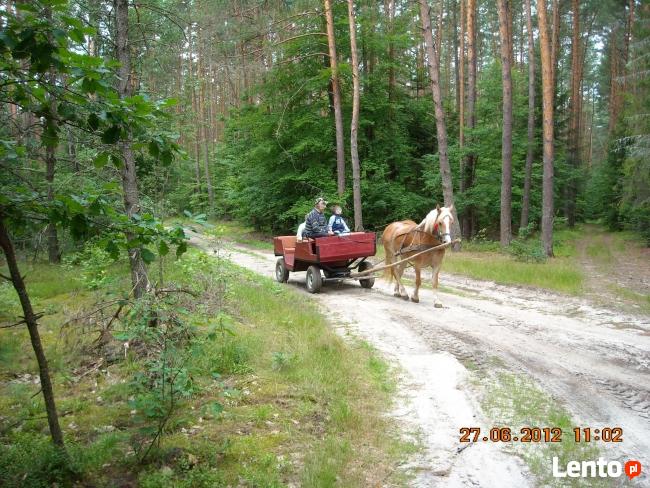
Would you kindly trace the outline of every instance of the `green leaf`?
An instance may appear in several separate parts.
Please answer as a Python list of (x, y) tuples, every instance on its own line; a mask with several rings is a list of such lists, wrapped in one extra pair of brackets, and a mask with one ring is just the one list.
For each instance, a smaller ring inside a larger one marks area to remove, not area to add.
[(113, 125), (108, 128), (102, 133), (101, 139), (104, 144), (114, 144), (118, 142), (120, 138), (120, 127), (117, 125)]
[(169, 251), (169, 248), (166, 242), (164, 241), (160, 241), (158, 246), (158, 250), (160, 255), (163, 256), (167, 255)]
[(85, 41), (84, 31), (80, 28), (74, 28), (69, 31), (69, 35), (72, 40), (82, 45)]
[(108, 163), (109, 159), (110, 153), (106, 152), (101, 152), (93, 161), (93, 165), (98, 169), (102, 168)]
[(88, 116), (87, 123), (90, 130), (95, 131), (99, 128), (99, 122), (100, 124), (99, 118), (96, 113), (93, 112)]
[(177, 247), (176, 252), (176, 256), (179, 257), (184, 253), (187, 251), (187, 243), (185, 242), (181, 242)]
[(124, 165), (123, 162), (122, 158), (117, 155), (113, 154), (111, 154), (111, 158), (110, 158), (112, 165), (118, 169), (122, 169)]
[(141, 250), (141, 256), (143, 260), (146, 264), (150, 264), (154, 261), (156, 256), (155, 255), (152, 251), (145, 247), (144, 246)]
[(149, 154), (154, 158), (158, 158), (158, 157), (160, 153), (158, 145), (155, 141), (150, 141), (148, 145)]
[(163, 165), (168, 166), (172, 163), (173, 159), (173, 155), (171, 151), (167, 150), (166, 150), (161, 153), (161, 160), (163, 164)]

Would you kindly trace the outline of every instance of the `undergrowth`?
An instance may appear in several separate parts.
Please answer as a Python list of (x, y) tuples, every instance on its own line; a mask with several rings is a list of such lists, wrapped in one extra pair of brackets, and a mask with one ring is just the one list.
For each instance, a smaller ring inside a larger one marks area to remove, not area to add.
[[(397, 439), (391, 424), (383, 415), (393, 393), (391, 372), (371, 348), (363, 344), (346, 345), (333, 333), (314, 305), (292, 290), (219, 259), (192, 250), (178, 260), (164, 260), (164, 284), (158, 283), (158, 290), (173, 290), (134, 303), (126, 294), (130, 282), (126, 262), (89, 262), (84, 273), (70, 260), (66, 266), (26, 265), (28, 286), (38, 310), (48, 311), (41, 321), (43, 340), (50, 366), (69, 458), (66, 462), (51, 445), (37, 380), (37, 369), (28, 346), (26, 331), (19, 328), (0, 329), (0, 477), (3, 486), (64, 486), (79, 482), (84, 486), (273, 486), (331, 486), (399, 485), (405, 480), (396, 467), (413, 448)], [(12, 290), (1, 288), (0, 297), (3, 307), (2, 323), (14, 322), (19, 311)]]

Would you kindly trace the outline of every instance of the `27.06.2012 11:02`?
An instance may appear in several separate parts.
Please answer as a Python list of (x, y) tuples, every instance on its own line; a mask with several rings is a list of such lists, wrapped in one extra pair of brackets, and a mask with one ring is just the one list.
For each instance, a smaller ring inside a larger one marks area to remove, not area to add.
[[(512, 430), (508, 427), (494, 427), (489, 430), (489, 435), (485, 435), (481, 438), (481, 427), (464, 427), (460, 428), (460, 442), (475, 442), (479, 441), (504, 442), (561, 442), (563, 432), (561, 428), (557, 427), (532, 427), (524, 426), (519, 431), (519, 435), (513, 435)], [(575, 442), (590, 442), (594, 441), (613, 442), (622, 442), (622, 428), (618, 427), (605, 427), (601, 429), (593, 429), (589, 427), (580, 428), (580, 426), (573, 429)]]

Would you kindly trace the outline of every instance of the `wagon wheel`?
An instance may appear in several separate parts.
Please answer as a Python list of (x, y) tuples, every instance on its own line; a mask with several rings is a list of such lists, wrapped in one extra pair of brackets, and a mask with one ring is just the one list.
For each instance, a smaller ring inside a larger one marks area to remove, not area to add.
[[(360, 284), (363, 288), (367, 288), (369, 289), (373, 287), (375, 282), (375, 277), (371, 275), (367, 278), (359, 279)], [(373, 265), (367, 261), (363, 261), (359, 266), (359, 272), (363, 272), (372, 269)]]
[(313, 293), (318, 293), (322, 286), (322, 278), (320, 268), (312, 264), (307, 270), (306, 275), (306, 284), (308, 292)]
[(276, 263), (275, 274), (276, 280), (281, 283), (288, 282), (289, 272), (286, 267), (285, 263), (284, 258), (279, 258)]

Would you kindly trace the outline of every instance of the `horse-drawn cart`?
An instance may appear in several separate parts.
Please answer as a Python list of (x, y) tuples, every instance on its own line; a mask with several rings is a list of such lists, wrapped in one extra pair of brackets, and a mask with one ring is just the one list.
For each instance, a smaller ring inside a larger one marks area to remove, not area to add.
[[(355, 232), (341, 236), (333, 236), (297, 241), (296, 236), (280, 236), (274, 238), (274, 254), (279, 257), (277, 261), (275, 274), (278, 282), (287, 282), (290, 272), (306, 271), (306, 280), (307, 290), (311, 293), (318, 293), (325, 282), (339, 282), (346, 279), (357, 279), (363, 288), (371, 288), (374, 284), (374, 277), (369, 273), (357, 278), (353, 275), (372, 270), (372, 264), (365, 259), (376, 254), (376, 237), (374, 232)], [(357, 269), (359, 273), (352, 272)]]

